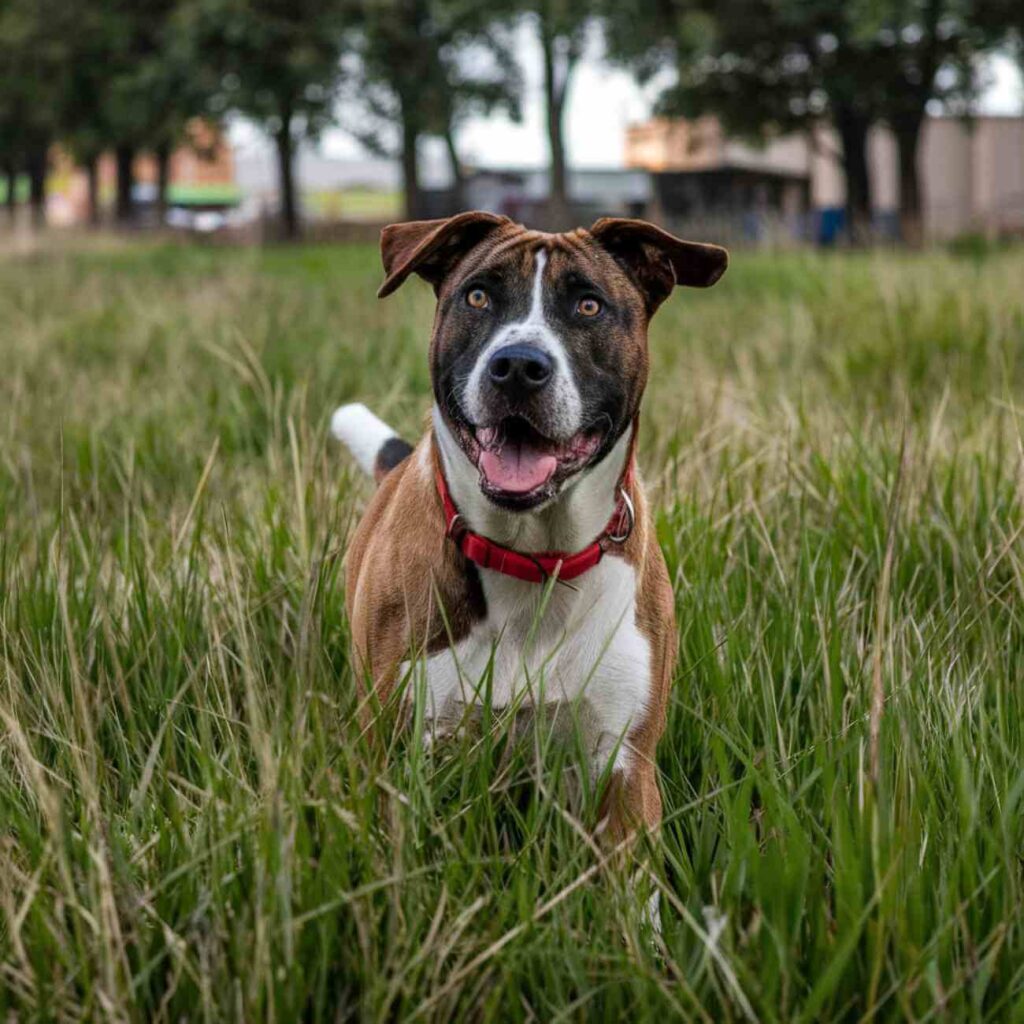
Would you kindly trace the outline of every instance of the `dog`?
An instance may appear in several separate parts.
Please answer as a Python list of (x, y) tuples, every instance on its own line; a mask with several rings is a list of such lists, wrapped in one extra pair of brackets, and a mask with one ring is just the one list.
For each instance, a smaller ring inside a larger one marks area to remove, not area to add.
[(360, 403), (341, 406), (332, 417), (332, 431), (379, 484), (347, 550), (346, 600), (358, 677), (385, 703), (417, 662), (425, 676), (426, 708), (434, 737), (455, 729), (484, 698), (481, 679), (490, 674), (486, 694), (495, 708), (572, 704), (581, 714), (593, 777), (606, 780), (597, 829), (614, 843), (659, 826), (662, 810), (654, 756), (664, 725), (677, 648), (673, 592), (636, 465), (638, 415), (649, 372), (647, 336), (650, 319), (677, 285), (709, 287), (725, 273), (729, 255), (719, 246), (684, 241), (640, 219), (601, 218), (588, 230), (544, 234), (487, 212), (466, 212), (447, 219), (397, 223), (382, 230), (381, 248), (385, 277), (378, 297), (389, 296), (415, 273), (431, 285), (437, 298), (429, 355), (434, 402), (430, 428), (414, 449)]

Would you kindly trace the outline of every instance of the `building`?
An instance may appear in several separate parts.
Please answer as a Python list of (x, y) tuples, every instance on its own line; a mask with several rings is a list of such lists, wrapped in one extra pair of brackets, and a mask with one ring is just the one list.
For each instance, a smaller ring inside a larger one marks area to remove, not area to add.
[[(425, 215), (431, 217), (448, 216), (462, 208), (483, 210), (508, 216), (515, 220), (535, 226), (546, 226), (550, 176), (547, 168), (486, 168), (473, 169), (466, 172), (461, 203), (457, 202), (448, 175), (443, 184), (424, 190)], [(605, 215), (644, 216), (654, 197), (650, 175), (641, 169), (609, 168), (581, 168), (568, 170), (566, 185), (573, 221), (586, 223)]]
[[(332, 157), (306, 141), (296, 148), (294, 176), (303, 218), (308, 221), (381, 221), (397, 219), (400, 215), (401, 172), (397, 161), (378, 157), (352, 159)], [(278, 207), (279, 169), (276, 151), (266, 138), (249, 136), (243, 141), (236, 142), (234, 153), (237, 183), (247, 202), (261, 215), (274, 213)]]
[[(222, 211), (236, 206), (242, 201), (242, 193), (236, 182), (234, 152), (220, 131), (198, 118), (188, 126), (186, 140), (169, 156), (167, 202), (172, 210), (197, 212), (206, 211)], [(88, 182), (85, 170), (75, 163), (67, 152), (55, 146), (50, 158), (50, 174), (47, 193), (47, 219), (50, 224), (69, 226), (85, 224), (89, 215)], [(134, 198), (142, 212), (154, 209), (157, 196), (158, 168), (156, 158), (148, 152), (141, 152), (135, 157), (133, 168), (135, 181)], [(112, 207), (116, 192), (116, 165), (113, 153), (104, 153), (98, 163), (98, 193), (101, 207)]]
[[(838, 137), (825, 125), (812, 134), (781, 136), (758, 147), (727, 136), (716, 117), (704, 117), (693, 121), (657, 119), (630, 127), (626, 143), (626, 164), (651, 171), (664, 218), (689, 222), (725, 217), (729, 235), (764, 237), (774, 231), (825, 240), (841, 219), (845, 196)], [(946, 117), (928, 117), (923, 130), (919, 154), (925, 236), (938, 241), (976, 230), (991, 236), (1024, 234), (1024, 117), (980, 116), (969, 121)], [(870, 133), (868, 150), (873, 192), (872, 201), (877, 229), (883, 235), (895, 233), (899, 195), (896, 146), (890, 131), (880, 125)]]

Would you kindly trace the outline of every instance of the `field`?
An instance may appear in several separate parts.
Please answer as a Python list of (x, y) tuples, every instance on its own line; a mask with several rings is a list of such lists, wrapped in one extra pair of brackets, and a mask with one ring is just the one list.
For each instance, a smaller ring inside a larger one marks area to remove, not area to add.
[(646, 858), (662, 894), (663, 937), (646, 931), (625, 872), (590, 841), (596, 797), (573, 784), (572, 756), (545, 734), (512, 735), (503, 723), (428, 754), (388, 709), (373, 739), (360, 732), (348, 659), (342, 565), (345, 539), (370, 490), (325, 431), (331, 409), (356, 396), (412, 437), (430, 404), (425, 354), (432, 296), (419, 282), (378, 304), (379, 260), (371, 247), (247, 250), (109, 247), (101, 251), (0, 259), (0, 1004), (5, 1019), (218, 1020), (1024, 1020), (1024, 252), (736, 255), (723, 284), (707, 293), (679, 292), (657, 318), (640, 454), (677, 593), (681, 657), (667, 732), (659, 751), (666, 817), (659, 856)]

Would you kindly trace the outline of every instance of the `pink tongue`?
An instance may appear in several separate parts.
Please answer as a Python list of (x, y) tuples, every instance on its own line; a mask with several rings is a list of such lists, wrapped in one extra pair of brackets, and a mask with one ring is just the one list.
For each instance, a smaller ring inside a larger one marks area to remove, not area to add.
[(518, 493), (527, 493), (541, 486), (551, 478), (557, 467), (557, 458), (553, 455), (541, 452), (529, 446), (520, 444), (504, 444), (497, 450), (484, 450), (480, 456), (479, 468), (491, 486), (507, 492)]

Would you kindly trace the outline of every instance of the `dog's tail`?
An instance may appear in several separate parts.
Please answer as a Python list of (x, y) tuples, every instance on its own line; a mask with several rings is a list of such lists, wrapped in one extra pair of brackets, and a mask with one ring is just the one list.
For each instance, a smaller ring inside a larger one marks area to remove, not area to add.
[(373, 476), (378, 483), (413, 451), (412, 446), (398, 436), (393, 429), (383, 422), (360, 402), (340, 406), (331, 417), (331, 433), (346, 445), (362, 469)]

